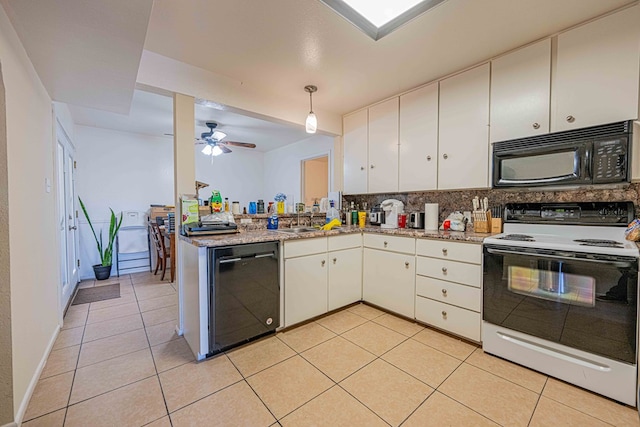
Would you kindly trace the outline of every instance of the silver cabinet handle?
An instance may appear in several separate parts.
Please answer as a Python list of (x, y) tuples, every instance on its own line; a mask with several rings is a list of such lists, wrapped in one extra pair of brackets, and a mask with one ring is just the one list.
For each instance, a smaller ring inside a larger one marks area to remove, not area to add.
[(431, 156), (427, 156), (427, 161), (431, 161)]
[(448, 253), (448, 249), (444, 248), (442, 250), (443, 255), (447, 255)]
[(373, 169), (374, 169), (375, 165), (371, 164), (370, 168)]
[(448, 159), (448, 155), (446, 154), (447, 153), (443, 154), (443, 157), (445, 160)]
[(321, 262), (321, 266), (324, 266), (326, 262), (327, 261), (323, 260)]
[(540, 128), (540, 124), (536, 122), (535, 123), (534, 122), (532, 126), (534, 130), (535, 128), (536, 130)]
[(77, 230), (77, 226), (69, 226), (69, 228), (68, 226), (69, 230)]
[(337, 258), (333, 258), (333, 260), (332, 260), (335, 265), (337, 261)]
[(442, 271), (445, 275), (446, 274), (448, 270), (447, 269), (446, 267), (442, 267)]
[(405, 267), (408, 268), (409, 268), (410, 264), (409, 262), (405, 262)]
[(442, 293), (444, 297), (445, 296), (447, 295), (447, 291), (446, 289), (442, 289)]
[(363, 166), (362, 165), (360, 169), (361, 171), (365, 170), (365, 167)]
[(447, 314), (447, 312), (443, 310), (441, 313), (443, 318), (446, 318)]
[(571, 115), (569, 115), (568, 117), (567, 115), (566, 121), (570, 123), (573, 123), (575, 121), (575, 117)]
[(388, 242), (386, 241), (383, 242), (385, 249), (388, 245)]

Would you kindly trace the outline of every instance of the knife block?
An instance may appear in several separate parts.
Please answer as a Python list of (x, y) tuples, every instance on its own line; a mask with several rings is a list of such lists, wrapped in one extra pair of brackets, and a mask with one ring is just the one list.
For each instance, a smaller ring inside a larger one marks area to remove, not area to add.
[[(474, 231), (480, 233), (491, 233), (491, 224), (492, 220), (491, 216), (490, 211), (483, 212), (481, 211), (474, 211), (473, 215), (474, 221)], [(486, 215), (486, 220), (484, 219)]]

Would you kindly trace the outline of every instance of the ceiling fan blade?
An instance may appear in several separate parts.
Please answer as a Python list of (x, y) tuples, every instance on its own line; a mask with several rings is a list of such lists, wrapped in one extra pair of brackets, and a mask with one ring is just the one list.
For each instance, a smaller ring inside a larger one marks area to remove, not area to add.
[(231, 150), (225, 146), (218, 143), (217, 146), (222, 150), (224, 154), (233, 152)]
[(234, 146), (246, 148), (256, 148), (256, 144), (250, 143), (241, 142), (233, 141), (220, 141), (217, 143), (222, 144)]

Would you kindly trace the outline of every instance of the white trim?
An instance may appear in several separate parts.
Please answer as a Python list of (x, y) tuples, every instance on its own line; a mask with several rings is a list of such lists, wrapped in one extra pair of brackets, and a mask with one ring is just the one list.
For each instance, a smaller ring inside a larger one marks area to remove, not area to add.
[(0, 426), (1, 427), (18, 427), (18, 423), (17, 425), (15, 422), (11, 422), (7, 424), (5, 424), (2, 426)]
[[(61, 329), (60, 325), (57, 326), (50, 340), (41, 360), (38, 365), (25, 393), (22, 401), (15, 416), (15, 420), (13, 425), (21, 425), (29, 403), (46, 363)], [(10, 422), (9, 426), (12, 426)]]

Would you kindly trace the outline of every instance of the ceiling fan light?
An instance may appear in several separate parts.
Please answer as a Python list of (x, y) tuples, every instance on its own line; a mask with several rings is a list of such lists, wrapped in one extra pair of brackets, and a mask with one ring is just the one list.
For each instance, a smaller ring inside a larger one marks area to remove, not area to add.
[(215, 130), (217, 131), (214, 131), (211, 137), (213, 139), (217, 141), (219, 141), (226, 137), (227, 135), (226, 133), (219, 131)]
[(312, 112), (310, 112), (306, 119), (305, 127), (306, 131), (306, 132), (311, 134), (316, 133), (317, 127), (317, 119), (316, 115)]
[(211, 153), (212, 156), (217, 156), (223, 154), (223, 152), (221, 148), (216, 145), (212, 148)]
[(212, 147), (209, 145), (205, 145), (201, 152), (206, 155), (211, 155), (212, 153)]

